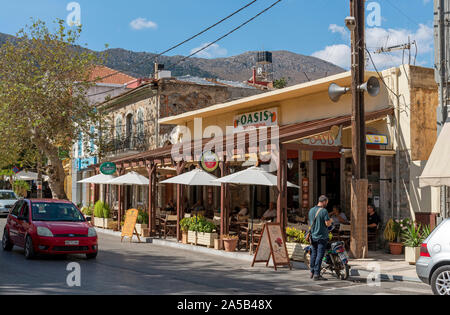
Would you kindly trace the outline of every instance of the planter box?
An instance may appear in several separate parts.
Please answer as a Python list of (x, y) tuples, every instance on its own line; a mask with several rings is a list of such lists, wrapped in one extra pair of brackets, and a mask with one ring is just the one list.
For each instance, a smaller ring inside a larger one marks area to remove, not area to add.
[(147, 229), (148, 227), (148, 225), (146, 224), (136, 224), (135, 226), (138, 234), (141, 236), (145, 236), (143, 235), (144, 233), (144, 229)]
[(217, 233), (206, 233), (198, 232), (197, 235), (197, 244), (206, 246), (210, 248), (213, 248), (214, 246), (214, 240), (219, 238)]
[(112, 219), (106, 219), (102, 218), (94, 217), (94, 226), (106, 229), (113, 229), (116, 224), (116, 222)]
[(297, 261), (302, 261), (303, 263), (304, 257), (304, 248), (305, 248), (309, 245), (306, 245), (298, 243), (291, 243), (287, 242), (286, 245), (288, 253), (289, 258), (292, 260)]
[(420, 256), (420, 247), (405, 247), (405, 261), (409, 263), (411, 265), (415, 265)]
[(188, 232), (183, 232), (182, 230), (182, 243), (184, 244), (188, 244)]
[(196, 245), (197, 243), (197, 232), (192, 231), (188, 231), (188, 243)]

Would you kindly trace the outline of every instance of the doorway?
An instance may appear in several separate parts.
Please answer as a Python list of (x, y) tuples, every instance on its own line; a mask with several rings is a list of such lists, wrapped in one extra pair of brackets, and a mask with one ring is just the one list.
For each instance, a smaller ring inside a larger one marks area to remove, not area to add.
[(325, 159), (323, 160), (317, 160), (317, 188), (318, 196), (325, 195), (329, 198), (328, 210), (331, 210), (334, 205), (340, 206), (340, 159)]

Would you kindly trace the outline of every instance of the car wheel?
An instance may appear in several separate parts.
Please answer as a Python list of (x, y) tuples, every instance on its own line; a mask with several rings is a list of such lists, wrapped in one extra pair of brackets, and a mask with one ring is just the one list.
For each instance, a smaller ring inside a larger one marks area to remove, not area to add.
[(431, 284), (433, 292), (436, 295), (450, 295), (450, 266), (444, 266), (439, 268), (434, 272), (431, 280)]
[(92, 253), (86, 254), (87, 259), (96, 259), (98, 252), (94, 252), (96, 253)]
[(27, 236), (25, 246), (25, 258), (29, 260), (34, 258), (35, 257), (35, 253), (32, 240), (30, 236)]
[(3, 234), (2, 241), (2, 247), (4, 251), (10, 251), (12, 250), (14, 245), (13, 244), (10, 240), (9, 237), (9, 235), (6, 229), (5, 229)]

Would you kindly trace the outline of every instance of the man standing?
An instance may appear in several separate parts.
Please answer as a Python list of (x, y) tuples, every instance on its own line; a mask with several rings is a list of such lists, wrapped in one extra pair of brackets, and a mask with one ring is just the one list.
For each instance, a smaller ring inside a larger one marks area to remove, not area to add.
[(320, 272), (322, 263), (328, 243), (329, 238), (329, 234), (328, 227), (332, 225), (332, 221), (329, 216), (327, 209), (325, 208), (328, 203), (328, 198), (324, 195), (319, 198), (318, 205), (312, 208), (309, 212), (309, 219), (311, 235), (311, 253), (310, 262), (311, 278), (314, 278), (314, 281), (328, 280), (321, 276)]

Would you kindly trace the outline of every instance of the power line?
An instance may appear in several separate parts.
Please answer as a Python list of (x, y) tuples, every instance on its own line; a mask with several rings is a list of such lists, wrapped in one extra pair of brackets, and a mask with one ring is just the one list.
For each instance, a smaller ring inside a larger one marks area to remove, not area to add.
[(224, 35), (220, 37), (216, 40), (201, 48), (197, 50), (193, 53), (183, 58), (179, 61), (172, 65), (173, 66), (174, 66), (182, 62), (204, 50), (208, 48), (214, 44), (227, 37), (252, 21), (275, 6), (283, 0), (278, 0), (270, 6), (268, 7), (240, 25)]
[(254, 3), (259, 0), (253, 0), (253, 1), (229, 15), (218, 22), (214, 24), (200, 32), (196, 34), (184, 41), (176, 45), (175, 45), (159, 54), (154, 57), (157, 58), (166, 53), (186, 43), (199, 36), (218, 25), (227, 20), (238, 13), (250, 6), (254, 4)]
[[(206, 28), (200, 32), (181, 42), (160, 53), (153, 57), (153, 59), (155, 59), (172, 50), (196, 38), (201, 35), (220, 24), (229, 19), (238, 13), (256, 3), (259, 0), (253, 0), (244, 6), (235, 11), (226, 17), (222, 19), (214, 24)], [(115, 75), (121, 71), (116, 71), (116, 72), (105, 76), (99, 79), (101, 80), (112, 76)]]

